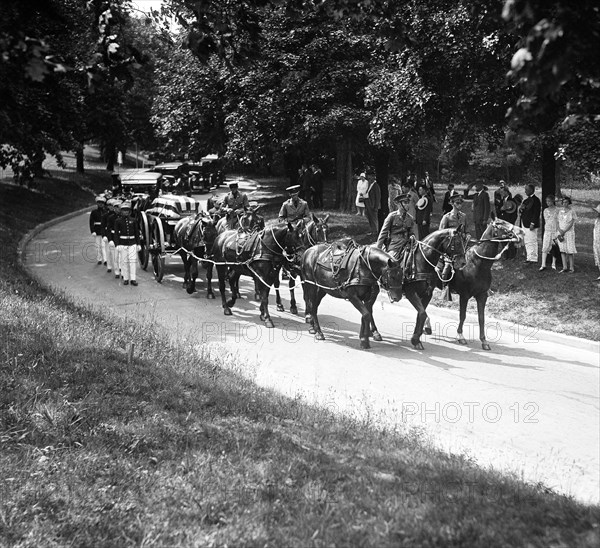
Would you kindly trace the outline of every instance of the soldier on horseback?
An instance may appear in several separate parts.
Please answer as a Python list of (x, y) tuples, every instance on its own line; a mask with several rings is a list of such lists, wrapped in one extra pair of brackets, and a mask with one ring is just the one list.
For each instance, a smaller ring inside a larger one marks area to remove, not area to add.
[(236, 222), (236, 217), (248, 211), (249, 203), (247, 195), (244, 193), (239, 192), (239, 186), (237, 182), (229, 183), (230, 192), (225, 197), (222, 204), (222, 208), (227, 214), (227, 225), (230, 230), (235, 228)]
[(395, 197), (393, 201), (398, 205), (398, 209), (392, 212), (386, 217), (376, 243), (377, 247), (386, 251), (396, 259), (399, 259), (410, 240), (413, 230), (415, 222), (413, 216), (410, 212), (411, 197), (409, 193), (403, 193)]
[(278, 216), (280, 222), (289, 222), (293, 223), (300, 220), (310, 221), (311, 217), (307, 202), (299, 197), (300, 185), (294, 185), (285, 189), (290, 193), (290, 198), (283, 203)]

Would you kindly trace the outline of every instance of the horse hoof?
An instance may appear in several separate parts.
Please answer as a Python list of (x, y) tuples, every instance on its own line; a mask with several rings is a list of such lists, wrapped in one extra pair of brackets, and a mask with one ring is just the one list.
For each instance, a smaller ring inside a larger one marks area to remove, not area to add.
[[(325, 338), (322, 332), (315, 332), (315, 340), (325, 341)], [(314, 330), (309, 330), (309, 332), (313, 331)]]
[(271, 319), (270, 318), (265, 321), (265, 327), (268, 328), (274, 328), (274, 325)]
[(298, 314), (298, 310), (296, 306), (291, 306), (290, 309), (290, 313), (296, 315)]
[(209, 299), (215, 299), (215, 297), (213, 293), (207, 293), (206, 298)]
[(374, 341), (380, 342), (383, 340), (381, 335), (378, 331), (374, 331), (372, 334), (372, 337)]
[(370, 349), (371, 347), (370, 343), (368, 339), (361, 339), (360, 346), (361, 349)]
[(463, 345), (467, 345), (467, 343), (466, 339), (462, 338), (458, 338), (457, 340), (458, 344)]
[(425, 329), (424, 327), (424, 332), (426, 335), (430, 335), (432, 334), (432, 330), (431, 327), (426, 327)]
[(282, 306), (284, 305), (278, 304), (277, 305), (276, 309), (281, 312), (285, 311), (284, 307)]
[(490, 345), (486, 342), (482, 342), (482, 349), (488, 351), (492, 350), (491, 349)]
[(424, 350), (424, 347), (421, 341), (417, 340), (415, 341), (411, 341), (411, 342), (413, 346), (416, 350)]
[(186, 287), (186, 292), (191, 295), (191, 294), (195, 293), (195, 288), (190, 287)]
[(224, 315), (229, 316), (233, 315), (232, 314), (231, 309), (228, 307), (224, 307)]
[(235, 301), (233, 300), (228, 300), (227, 303), (227, 307), (233, 307), (235, 305)]

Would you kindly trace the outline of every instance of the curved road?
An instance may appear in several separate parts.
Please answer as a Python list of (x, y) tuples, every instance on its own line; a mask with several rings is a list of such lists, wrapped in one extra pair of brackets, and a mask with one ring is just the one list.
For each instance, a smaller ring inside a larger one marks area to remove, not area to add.
[[(373, 342), (370, 352), (358, 349), (359, 315), (349, 303), (326, 296), (319, 310), (327, 341), (314, 341), (302, 318), (271, 308), (275, 329), (267, 329), (262, 326), (250, 279), (241, 278), (242, 301), (238, 301), (231, 317), (223, 316), (216, 282), (216, 301), (205, 299), (206, 281), (198, 283), (198, 292), (190, 297), (181, 287), (183, 269), (179, 258), (168, 258), (164, 282), (158, 285), (150, 272), (138, 271), (139, 287), (123, 286), (95, 262), (92, 239), (88, 231), (88, 213), (44, 229), (28, 243), (23, 259), (27, 267), (41, 282), (74, 299), (116, 315), (155, 324), (178, 340), (185, 338), (207, 356), (285, 394), (304, 397), (308, 401), (382, 425), (407, 429), (416, 427), (438, 447), (451, 452), (466, 453), (481, 465), (515, 473), (525, 481), (537, 482), (586, 502), (600, 502), (600, 421), (599, 416), (600, 344), (488, 319), (488, 338), (492, 344), (492, 352), (484, 352), (479, 345), (477, 331), (470, 317), (464, 329), (470, 346), (466, 348), (455, 343), (457, 311), (429, 308), (435, 334), (424, 338), (425, 351), (414, 351), (409, 341), (416, 314), (407, 301), (391, 304), (385, 295), (380, 295), (375, 318), (385, 342)], [(253, 196), (251, 183), (244, 182), (241, 186)], [(284, 305), (289, 309), (288, 292), (283, 289)], [(303, 303), (300, 290), (297, 295), (302, 315)]]

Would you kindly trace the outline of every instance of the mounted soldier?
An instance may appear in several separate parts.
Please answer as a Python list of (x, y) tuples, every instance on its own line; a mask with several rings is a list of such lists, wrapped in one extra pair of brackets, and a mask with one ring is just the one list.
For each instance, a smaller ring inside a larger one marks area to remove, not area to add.
[(229, 185), (230, 191), (223, 200), (222, 207), (227, 215), (227, 226), (230, 230), (235, 228), (237, 217), (248, 211), (249, 203), (247, 195), (239, 191), (239, 186), (237, 182), (231, 182)]
[(377, 247), (384, 250), (396, 259), (400, 258), (404, 250), (409, 243), (415, 224), (415, 220), (412, 214), (410, 205), (412, 198), (409, 193), (402, 193), (395, 197), (393, 201), (398, 205), (398, 209), (390, 213), (385, 219), (376, 244)]
[(294, 185), (285, 189), (289, 192), (289, 200), (284, 201), (280, 209), (278, 217), (280, 222), (289, 222), (293, 223), (300, 220), (310, 221), (311, 217), (307, 201), (304, 200), (299, 197), (300, 185)]

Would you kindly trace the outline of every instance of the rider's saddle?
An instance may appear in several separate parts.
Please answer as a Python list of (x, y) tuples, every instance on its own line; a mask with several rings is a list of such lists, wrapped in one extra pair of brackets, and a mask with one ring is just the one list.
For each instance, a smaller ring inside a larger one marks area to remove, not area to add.
[(353, 281), (358, 280), (358, 268), (360, 259), (360, 255), (364, 246), (360, 246), (353, 240), (346, 244), (339, 242), (335, 242), (322, 251), (317, 258), (317, 265), (323, 269), (331, 272), (335, 282), (341, 286), (351, 285)]

